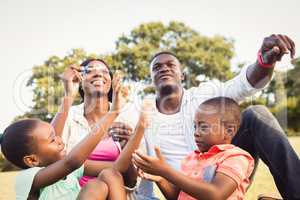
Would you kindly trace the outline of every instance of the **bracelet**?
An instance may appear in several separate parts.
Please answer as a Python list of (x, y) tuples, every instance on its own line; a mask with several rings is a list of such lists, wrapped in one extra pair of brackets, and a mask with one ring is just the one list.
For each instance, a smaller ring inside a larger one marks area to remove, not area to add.
[(260, 67), (265, 68), (273, 68), (274, 66), (275, 65), (271, 64), (264, 63), (261, 51), (259, 51), (257, 55), (257, 60), (260, 66)]

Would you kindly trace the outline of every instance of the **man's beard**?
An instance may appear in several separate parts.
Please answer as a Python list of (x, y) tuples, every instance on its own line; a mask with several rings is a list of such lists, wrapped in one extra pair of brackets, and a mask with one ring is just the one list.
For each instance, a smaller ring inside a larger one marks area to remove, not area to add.
[(158, 89), (159, 89), (160, 96), (166, 96), (171, 95), (179, 91), (181, 86), (180, 84), (173, 82), (174, 83), (161, 84)]

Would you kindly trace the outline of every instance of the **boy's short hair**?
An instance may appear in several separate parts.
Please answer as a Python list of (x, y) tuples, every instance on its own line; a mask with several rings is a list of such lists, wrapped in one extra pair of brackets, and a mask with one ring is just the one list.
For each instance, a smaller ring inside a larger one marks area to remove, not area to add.
[(230, 98), (221, 96), (219, 97), (215, 97), (207, 100), (200, 104), (199, 106), (200, 108), (201, 106), (204, 111), (203, 107), (208, 106), (212, 106), (214, 108), (213, 111), (211, 109), (206, 111), (213, 112), (220, 114), (220, 115), (225, 117), (225, 114), (229, 114), (228, 113), (232, 114), (234, 118), (236, 123), (239, 125), (241, 120), (241, 116), (240, 107), (238, 103), (234, 100)]

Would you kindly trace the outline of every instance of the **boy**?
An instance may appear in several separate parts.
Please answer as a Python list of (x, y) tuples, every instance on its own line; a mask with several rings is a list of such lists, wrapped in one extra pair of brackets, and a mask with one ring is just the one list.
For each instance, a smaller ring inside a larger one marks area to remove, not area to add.
[[(133, 156), (133, 163), (144, 172), (139, 173), (144, 178), (155, 181), (162, 192), (167, 199), (178, 199), (182, 200), (187, 199), (215, 200), (224, 199), (243, 199), (247, 188), (249, 184), (249, 178), (254, 166), (254, 161), (250, 154), (239, 148), (231, 144), (231, 141), (238, 129), (240, 124), (240, 111), (239, 106), (236, 102), (229, 98), (223, 97), (218, 97), (208, 100), (201, 104), (196, 112), (194, 121), (195, 127), (195, 141), (199, 149), (194, 151), (182, 161), (181, 172), (176, 171), (166, 163), (158, 148), (155, 148), (157, 158), (144, 155), (137, 150)], [(142, 173), (145, 172), (150, 174)]]

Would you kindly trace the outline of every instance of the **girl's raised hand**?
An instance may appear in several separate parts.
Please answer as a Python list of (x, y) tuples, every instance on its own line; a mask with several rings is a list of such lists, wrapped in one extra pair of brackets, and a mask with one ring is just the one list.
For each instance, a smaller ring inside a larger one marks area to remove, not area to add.
[(122, 95), (121, 86), (122, 75), (120, 71), (116, 71), (113, 77), (112, 83), (113, 91), (113, 95), (111, 111), (119, 113), (125, 102), (125, 97)]
[(152, 117), (155, 111), (155, 106), (151, 100), (149, 99), (144, 99), (143, 102), (141, 109), (140, 118), (140, 120), (142, 124), (145, 128), (148, 128), (150, 126), (152, 119)]

